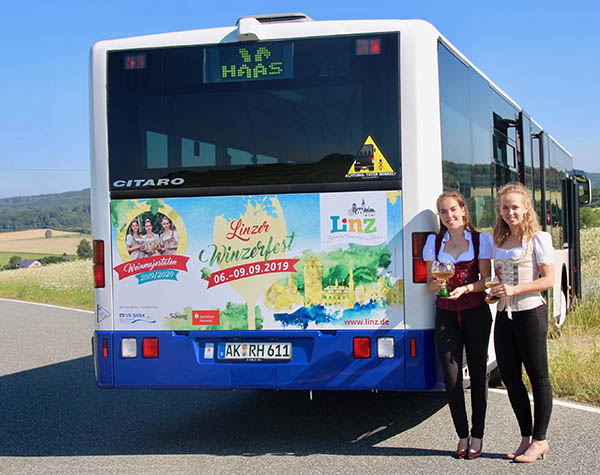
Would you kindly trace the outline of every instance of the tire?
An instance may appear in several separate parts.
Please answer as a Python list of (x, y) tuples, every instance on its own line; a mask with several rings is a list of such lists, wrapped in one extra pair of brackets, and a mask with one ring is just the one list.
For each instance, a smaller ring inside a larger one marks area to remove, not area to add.
[(553, 315), (549, 319), (548, 338), (553, 339), (560, 338), (562, 333), (562, 328), (565, 322), (568, 311), (568, 304), (566, 294), (562, 286), (559, 295), (557, 296), (559, 305), (559, 310), (558, 315)]
[(559, 299), (559, 312), (558, 316), (555, 316), (557, 329), (561, 329), (566, 319), (567, 314), (568, 310), (567, 298), (564, 289), (561, 288)]
[(469, 388), (471, 384), (469, 370), (468, 371), (466, 352), (466, 350), (463, 346), (463, 360), (462, 364), (463, 384), (463, 388)]
[(497, 365), (489, 374), (489, 387), (498, 387), (502, 386), (502, 381), (499, 368)]

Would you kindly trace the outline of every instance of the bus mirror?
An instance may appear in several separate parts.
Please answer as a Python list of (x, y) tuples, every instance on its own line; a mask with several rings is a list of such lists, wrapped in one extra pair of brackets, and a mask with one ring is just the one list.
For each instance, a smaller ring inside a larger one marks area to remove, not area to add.
[(590, 179), (584, 175), (576, 175), (576, 179), (578, 190), (578, 194), (579, 204), (582, 205), (591, 203), (592, 199), (591, 192), (592, 194), (592, 187)]
[(579, 201), (580, 205), (587, 204), (591, 203), (591, 184), (589, 178), (587, 181), (582, 183), (578, 183), (579, 199)]
[(592, 186), (591, 181), (585, 172), (580, 170), (573, 170), (573, 174), (575, 181), (577, 185), (578, 199), (580, 205), (590, 204), (592, 200)]

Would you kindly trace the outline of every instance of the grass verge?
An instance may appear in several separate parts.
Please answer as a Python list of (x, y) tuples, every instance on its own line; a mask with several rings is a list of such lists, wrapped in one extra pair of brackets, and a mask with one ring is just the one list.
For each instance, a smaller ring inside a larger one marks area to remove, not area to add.
[(55, 289), (50, 291), (35, 284), (17, 283), (3, 284), (0, 289), (0, 297), (4, 298), (57, 305), (88, 310), (92, 310), (94, 305), (93, 298), (93, 291), (90, 289)]
[(0, 272), (0, 297), (86, 309), (93, 310), (93, 291), (92, 268), (91, 260), (79, 260), (75, 261), (49, 265), (38, 268), (10, 270)]
[(549, 369), (555, 396), (557, 397), (600, 406), (600, 280), (597, 275), (600, 264), (600, 228), (591, 228), (580, 230), (582, 261), (581, 269), (582, 277), (582, 299), (572, 312), (568, 314), (567, 319), (562, 330), (562, 337), (548, 340)]
[(548, 350), (550, 375), (555, 395), (557, 397), (600, 406), (600, 307), (598, 303), (600, 296), (583, 300), (574, 311), (569, 314), (560, 338), (549, 340)]

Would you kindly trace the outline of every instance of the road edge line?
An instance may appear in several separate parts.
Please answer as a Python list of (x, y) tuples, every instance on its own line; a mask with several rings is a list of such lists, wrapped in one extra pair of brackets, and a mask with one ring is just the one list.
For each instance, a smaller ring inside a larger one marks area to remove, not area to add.
[(53, 308), (68, 310), (90, 314), (94, 314), (94, 312), (87, 310), (68, 307), (54, 305), (42, 303), (18, 300), (2, 298), (0, 296), (0, 301), (4, 301), (8, 302), (35, 305), (48, 307)]
[[(574, 409), (582, 410), (588, 412), (600, 414), (600, 408), (585, 405), (577, 403), (569, 402), (553, 398), (553, 404), (556, 405)], [(505, 389), (495, 388), (489, 388), (488, 391), (498, 393), (507, 394), (507, 391)], [(529, 394), (529, 399), (533, 400), (532, 394)]]

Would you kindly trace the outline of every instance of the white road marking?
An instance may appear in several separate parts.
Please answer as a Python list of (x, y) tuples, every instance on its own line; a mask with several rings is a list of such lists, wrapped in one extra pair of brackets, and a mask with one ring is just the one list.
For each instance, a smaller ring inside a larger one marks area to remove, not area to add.
[[(553, 404), (556, 405), (585, 411), (600, 414), (600, 408), (564, 401), (556, 399), (553, 399)], [(487, 389), (492, 392), (501, 393), (506, 395), (507, 393), (506, 389), (492, 388)], [(531, 394), (529, 395), (530, 400), (534, 400)]]
[(81, 312), (89, 314), (95, 314), (93, 313), (95, 312), (86, 310), (67, 307), (33, 302), (16, 300), (10, 299), (0, 298), (0, 301), (4, 301), (9, 302), (27, 304), (32, 305), (43, 306), (52, 308), (68, 310), (72, 311)]

